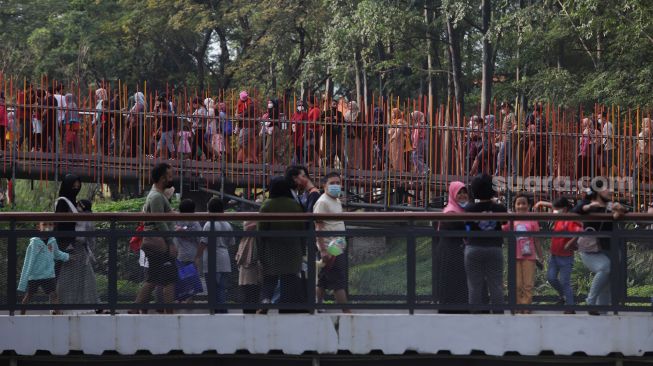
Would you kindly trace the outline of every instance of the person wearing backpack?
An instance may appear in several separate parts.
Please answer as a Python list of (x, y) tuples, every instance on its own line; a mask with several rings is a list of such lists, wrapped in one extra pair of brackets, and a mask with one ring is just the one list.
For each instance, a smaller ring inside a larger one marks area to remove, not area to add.
[[(615, 258), (610, 259), (610, 237), (602, 238), (582, 236), (578, 240), (578, 251), (584, 265), (595, 274), (586, 301), (588, 305), (609, 305), (611, 297), (610, 276), (611, 260), (619, 260)], [(603, 181), (594, 182), (595, 186), (586, 191), (586, 198), (580, 201), (574, 208), (572, 212), (580, 214), (607, 213), (612, 213), (615, 220), (623, 217), (626, 211), (621, 204), (611, 202), (611, 193), (602, 186)], [(597, 222), (586, 222), (582, 223), (585, 232), (611, 232), (613, 228), (613, 223), (609, 221)], [(600, 315), (595, 311), (589, 311), (590, 315)]]
[[(465, 270), (467, 275), (468, 293), (469, 304), (482, 304), (484, 285), (485, 281), (490, 295), (490, 300), (493, 305), (500, 305), (504, 304), (503, 283), (503, 237), (499, 236), (493, 237), (481, 237), (471, 236), (466, 239), (465, 256)], [(507, 213), (506, 206), (492, 202), (494, 194), (492, 177), (484, 173), (474, 178), (471, 183), (471, 191), (475, 202), (470, 204), (465, 208), (465, 212), (474, 213)], [(485, 220), (471, 221), (466, 223), (466, 231), (501, 231), (502, 222), (489, 218)]]

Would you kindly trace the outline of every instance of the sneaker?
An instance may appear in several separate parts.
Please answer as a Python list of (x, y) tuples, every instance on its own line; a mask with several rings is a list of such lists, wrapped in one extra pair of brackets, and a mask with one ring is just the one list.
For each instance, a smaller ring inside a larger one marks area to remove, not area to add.
[(600, 312), (596, 311), (588, 311), (588, 314), (594, 316), (599, 316), (600, 314)]
[(563, 297), (559, 297), (555, 304), (558, 305), (564, 305), (565, 303), (565, 299)]

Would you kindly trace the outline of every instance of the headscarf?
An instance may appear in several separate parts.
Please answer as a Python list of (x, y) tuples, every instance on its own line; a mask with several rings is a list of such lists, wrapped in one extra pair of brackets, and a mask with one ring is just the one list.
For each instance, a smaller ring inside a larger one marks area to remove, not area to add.
[(359, 114), (360, 110), (357, 103), (355, 101), (351, 101), (349, 106), (349, 110), (345, 113), (344, 118), (346, 122), (355, 122)]
[(248, 98), (248, 92), (246, 91), (241, 91), (239, 97), (241, 101), (246, 101)]
[(422, 125), (425, 124), (425, 116), (423, 112), (419, 111), (413, 111), (411, 114), (411, 118), (413, 122), (413, 123)]
[(271, 179), (269, 190), (269, 197), (272, 198), (286, 197), (290, 198), (294, 198), (291, 191), (290, 187), (285, 177), (280, 176), (276, 176)]
[(464, 183), (458, 181), (454, 181), (450, 183), (448, 193), (448, 202), (446, 207), (444, 208), (443, 213), (453, 212), (456, 213), (461, 213), (466, 211), (458, 204), (456, 198), (457, 194), (463, 189), (466, 188)]
[(101, 88), (100, 88), (96, 90), (95, 93), (96, 100), (100, 101), (105, 100), (109, 97), (107, 97), (107, 92), (105, 89)]
[(398, 124), (402, 119), (402, 117), (401, 112), (399, 108), (393, 108), (391, 111), (391, 119), (393, 124)]
[[(278, 119), (280, 115), (279, 105), (279, 101), (276, 99), (269, 99), (269, 100), (273, 105), (272, 109), (268, 108), (267, 110), (268, 118), (271, 119)], [(273, 121), (272, 124), (273, 124), (278, 121)]]
[(207, 110), (216, 108), (215, 107), (215, 103), (213, 99), (211, 98), (206, 98), (203, 103), (207, 109)]
[(64, 197), (71, 201), (71, 203), (76, 204), (77, 198), (76, 200), (79, 190), (72, 189), (75, 182), (79, 182), (81, 187), (81, 179), (77, 175), (71, 174), (66, 174), (61, 184), (59, 192), (59, 197)]
[(145, 101), (144, 94), (141, 92), (136, 92), (134, 95), (135, 102), (144, 106), (145, 105)]

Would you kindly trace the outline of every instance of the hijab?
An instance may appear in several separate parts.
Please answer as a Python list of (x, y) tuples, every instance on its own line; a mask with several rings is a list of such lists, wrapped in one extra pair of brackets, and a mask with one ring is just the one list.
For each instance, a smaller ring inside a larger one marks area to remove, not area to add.
[(134, 99), (137, 105), (138, 104), (145, 105), (145, 103), (144, 94), (141, 92), (136, 92), (134, 95)]
[(107, 100), (107, 93), (106, 89), (100, 88), (95, 91), (95, 96), (97, 101)]
[(79, 192), (79, 189), (74, 189), (73, 186), (75, 182), (79, 182), (81, 187), (81, 179), (77, 175), (71, 174), (66, 174), (61, 184), (59, 192), (59, 197), (64, 197), (71, 201), (75, 205), (77, 202), (77, 196)]
[(290, 186), (285, 178), (286, 177), (278, 176), (272, 178), (270, 183), (269, 192), (269, 198), (278, 198), (283, 197), (294, 198), (291, 191)]
[(450, 183), (448, 192), (448, 202), (446, 207), (444, 208), (443, 213), (447, 213), (451, 212), (456, 213), (461, 213), (466, 211), (458, 204), (456, 198), (457, 194), (463, 189), (466, 188), (464, 183), (458, 181), (454, 181)]

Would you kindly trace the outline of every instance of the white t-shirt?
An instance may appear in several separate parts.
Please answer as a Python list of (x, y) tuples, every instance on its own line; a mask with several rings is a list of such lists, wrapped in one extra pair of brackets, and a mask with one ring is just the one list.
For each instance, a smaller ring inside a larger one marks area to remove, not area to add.
[(613, 143), (612, 139), (613, 135), (613, 127), (611, 122), (607, 122), (602, 126), (603, 144), (604, 150), (608, 151), (613, 149)]
[[(316, 202), (313, 209), (313, 213), (343, 213), (342, 205), (339, 199), (335, 199), (324, 192)], [(321, 231), (345, 231), (346, 227), (343, 221), (335, 220), (330, 220), (326, 221), (321, 221)], [(335, 238), (319, 237), (317, 242), (319, 249), (321, 245), (326, 245)]]
[[(235, 245), (235, 240), (233, 236), (226, 237), (222, 236), (218, 236), (215, 240), (216, 250), (216, 272), (231, 272), (231, 263), (228, 248)], [(222, 221), (214, 221), (214, 231), (234, 231), (228, 222)], [(208, 273), (208, 250), (203, 251), (203, 269), (204, 273)], [(211, 222), (206, 222), (202, 230), (206, 232), (211, 232)], [(208, 243), (208, 237), (200, 238), (202, 243)]]
[(57, 120), (60, 125), (64, 120), (65, 116), (64, 110), (66, 106), (65, 96), (58, 94), (54, 94), (54, 98), (56, 99), (58, 104), (57, 115)]

